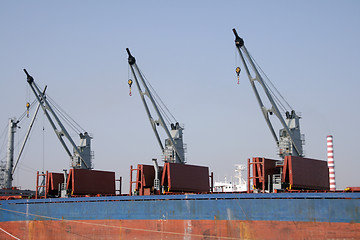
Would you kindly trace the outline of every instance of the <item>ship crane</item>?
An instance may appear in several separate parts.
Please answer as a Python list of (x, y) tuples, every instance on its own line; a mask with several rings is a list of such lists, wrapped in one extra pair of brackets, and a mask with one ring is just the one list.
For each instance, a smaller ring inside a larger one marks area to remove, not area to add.
[[(131, 54), (128, 48), (126, 50), (128, 54), (128, 62), (132, 72), (132, 74), (138, 89), (148, 117), (157, 140), (163, 153), (165, 162), (175, 163), (179, 163), (184, 164), (185, 162), (184, 146), (182, 137), (182, 133), (183, 129), (178, 122), (172, 123), (170, 125), (170, 130), (164, 120), (164, 118), (160, 111), (162, 109), (159, 104), (156, 100), (153, 95), (156, 95), (150, 89), (136, 63), (135, 58)], [(161, 126), (164, 130), (166, 134), (167, 138), (163, 146), (157, 127)], [(149, 99), (154, 110), (158, 118), (157, 120), (154, 119), (150, 111), (150, 107), (145, 96)], [(131, 90), (131, 85), (133, 81), (129, 80), (130, 92)], [(141, 90), (143, 86), (144, 90)]]
[[(37, 107), (33, 117), (29, 126), (21, 147), (17, 158), (15, 164), (14, 163), (14, 138), (16, 131), (17, 128), (21, 128), (18, 125), (24, 115), (19, 118), (19, 120), (14, 119), (10, 119), (9, 121), (8, 128), (8, 140), (7, 155), (7, 159), (4, 171), (4, 179), (3, 188), (9, 189), (13, 187), (12, 186), (13, 176), (21, 156), (25, 147), (25, 145), (28, 139), (36, 117), (40, 106), (40, 104), (37, 104)], [(28, 112), (30, 110), (27, 110), (27, 114)], [(30, 106), (27, 108), (30, 109)], [(3, 184), (1, 183), (0, 183), (1, 186)]]
[[(24, 118), (25, 116), (29, 116), (29, 111), (32, 107), (36, 100), (30, 105), (29, 101), (26, 105), (27, 109), (18, 119), (14, 118), (9, 119), (8, 128), (8, 139), (6, 155), (6, 162), (0, 162), (0, 188), (6, 189), (10, 189), (14, 190), (12, 185), (13, 177), (15, 171), (28, 139), (40, 106), (40, 104), (37, 104), (36, 110), (33, 116), (23, 141), (14, 165), (14, 143), (15, 135), (17, 128), (22, 128), (18, 125)], [(44, 89), (44, 93), (45, 91), (47, 89)]]
[[(79, 134), (80, 138), (80, 144), (78, 147), (54, 111), (46, 96), (44, 92), (41, 91), (35, 82), (32, 76), (31, 77), (25, 68), (24, 71), (27, 76), (27, 81), (31, 88), (44, 113), (49, 121), (56, 135), (67, 153), (71, 159), (71, 167), (78, 169), (92, 169), (92, 161), (93, 155), (90, 144), (91, 143), (91, 139), (90, 135), (86, 132)], [(73, 148), (73, 151), (71, 152), (65, 141), (64, 136)]]
[[(303, 148), (303, 136), (300, 132), (300, 118), (292, 108), (290, 111), (285, 111), (285, 120), (280, 111), (275, 101), (276, 99), (279, 104), (279, 98), (273, 97), (273, 92), (265, 82), (260, 72), (261, 69), (255, 64), (255, 62), (247, 50), (244, 44), (244, 40), (240, 37), (238, 35), (235, 29), (233, 29), (235, 36), (235, 44), (254, 92), (264, 117), (278, 148), (278, 153), (280, 157), (285, 158), (287, 155), (304, 157)], [(261, 86), (265, 94), (271, 105), (271, 108), (266, 108), (264, 105), (258, 90), (254, 82), (258, 82)], [(276, 134), (269, 115), (274, 115), (278, 118), (283, 128), (279, 132), (279, 138)]]

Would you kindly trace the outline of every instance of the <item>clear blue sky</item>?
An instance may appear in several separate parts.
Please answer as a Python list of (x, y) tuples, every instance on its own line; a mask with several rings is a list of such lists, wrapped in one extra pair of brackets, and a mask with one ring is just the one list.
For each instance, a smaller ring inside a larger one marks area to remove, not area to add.
[[(234, 67), (239, 63), (234, 44), (233, 27), (244, 38), (247, 48), (286, 99), (302, 116), (301, 127), (306, 139), (306, 157), (326, 160), (326, 135), (334, 135), (335, 166), (337, 187), (360, 186), (358, 143), (360, 132), (357, 122), (360, 117), (359, 77), (357, 72), (360, 61), (360, 3), (355, 1), (183, 1), (179, 2), (159, 1), (71, 1), (1, 1), (0, 6), (0, 128), (2, 133), (10, 117), (19, 117), (28, 101), (29, 89), (22, 69), (26, 68), (40, 86), (48, 85), (47, 93), (86, 130), (94, 135), (95, 169), (116, 171), (117, 177), (123, 176), (125, 182), (123, 188), (128, 189), (129, 167), (141, 163), (151, 164), (151, 158), (161, 158), (161, 151), (157, 144), (136, 89), (132, 97), (128, 95), (128, 69), (126, 47), (130, 48), (139, 66), (168, 107), (181, 124), (185, 124), (184, 140), (188, 147), (187, 160), (189, 164), (207, 165), (215, 174), (215, 180), (233, 175), (233, 164), (246, 163), (247, 158), (258, 156), (276, 158), (276, 146), (261, 114), (247, 77), (242, 73), (238, 86)], [(40, 114), (23, 159), (15, 177), (15, 184), (24, 188), (35, 188), (35, 170), (59, 171), (69, 167), (69, 160), (44, 116)], [(22, 121), (15, 143), (21, 142), (29, 122)]]

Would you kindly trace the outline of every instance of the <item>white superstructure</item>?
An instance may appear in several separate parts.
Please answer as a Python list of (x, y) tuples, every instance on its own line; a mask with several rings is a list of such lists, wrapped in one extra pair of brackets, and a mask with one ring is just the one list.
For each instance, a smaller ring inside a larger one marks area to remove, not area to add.
[(235, 164), (235, 171), (236, 175), (233, 177), (238, 180), (236, 181), (228, 181), (226, 177), (225, 177), (224, 181), (215, 181), (214, 186), (214, 192), (242, 192), (247, 191), (247, 183), (243, 176), (242, 172), (246, 170), (246, 166), (241, 164)]

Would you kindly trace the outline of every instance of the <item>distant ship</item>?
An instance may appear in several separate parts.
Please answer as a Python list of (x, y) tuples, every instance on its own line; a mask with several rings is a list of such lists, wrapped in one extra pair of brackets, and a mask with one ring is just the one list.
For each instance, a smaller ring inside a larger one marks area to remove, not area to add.
[(243, 174), (241, 173), (246, 170), (246, 166), (241, 164), (236, 164), (235, 167), (235, 171), (236, 175), (233, 177), (238, 180), (233, 182), (232, 177), (230, 181), (228, 181), (226, 177), (225, 177), (224, 181), (215, 181), (214, 184), (214, 192), (246, 192), (247, 190), (247, 182), (244, 177), (243, 179)]

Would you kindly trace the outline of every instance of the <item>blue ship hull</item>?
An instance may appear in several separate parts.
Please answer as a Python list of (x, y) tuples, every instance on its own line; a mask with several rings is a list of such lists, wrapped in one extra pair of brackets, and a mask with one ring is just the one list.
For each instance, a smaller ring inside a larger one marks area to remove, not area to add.
[[(153, 234), (155, 239), (196, 239), (200, 238), (229, 239), (245, 238), (256, 239), (271, 239), (275, 236), (286, 239), (323, 238), (360, 238), (360, 193), (272, 193), (268, 194), (191, 194), (181, 195), (135, 196), (91, 197), (69, 198), (29, 199), (0, 201), (0, 233), (0, 237), (12, 235), (22, 239), (36, 239), (28, 236), (35, 234), (46, 239), (51, 234), (57, 234), (52, 230), (46, 230), (46, 224), (64, 231), (59, 239), (71, 239), (73, 234), (83, 236), (87, 234), (95, 239), (109, 239), (122, 237), (137, 239), (151, 239), (149, 233)], [(95, 228), (102, 228), (95, 232), (89, 230)], [(77, 228), (80, 221), (83, 226)], [(323, 235), (324, 231), (331, 235)]]

